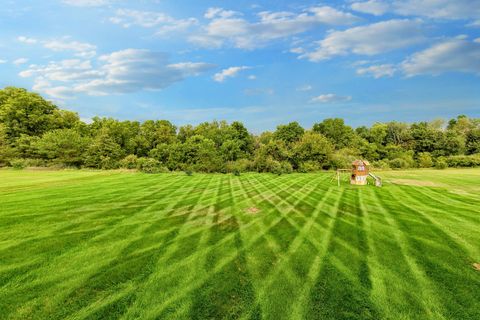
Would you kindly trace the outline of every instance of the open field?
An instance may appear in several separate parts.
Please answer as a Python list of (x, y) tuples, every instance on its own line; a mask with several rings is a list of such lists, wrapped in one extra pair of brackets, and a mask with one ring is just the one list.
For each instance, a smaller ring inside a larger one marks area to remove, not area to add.
[(480, 262), (480, 169), (438, 171), (427, 170), (379, 172), (385, 183), (383, 188), (350, 186), (344, 183), (339, 189), (331, 180), (332, 173), (276, 175), (265, 174), (225, 175), (142, 174), (136, 173), (73, 171), (22, 171), (0, 170), (0, 319), (102, 319), (106, 318), (179, 319), (480, 319), (480, 270), (475, 270), (474, 263)]

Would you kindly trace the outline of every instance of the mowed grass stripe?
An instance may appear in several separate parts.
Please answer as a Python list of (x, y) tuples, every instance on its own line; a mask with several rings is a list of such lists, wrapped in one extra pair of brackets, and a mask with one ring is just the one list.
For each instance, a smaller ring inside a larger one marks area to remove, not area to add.
[(386, 181), (383, 188), (336, 185), (331, 179), (332, 173), (277, 175), (265, 174), (221, 175), (142, 174), (134, 173), (66, 171), (52, 172), (0, 171), (0, 318), (15, 319), (311, 319), (480, 319), (478, 295), (480, 273), (472, 267), (479, 259), (478, 235), (480, 198), (472, 192), (477, 189), (480, 170), (412, 171), (379, 173)]

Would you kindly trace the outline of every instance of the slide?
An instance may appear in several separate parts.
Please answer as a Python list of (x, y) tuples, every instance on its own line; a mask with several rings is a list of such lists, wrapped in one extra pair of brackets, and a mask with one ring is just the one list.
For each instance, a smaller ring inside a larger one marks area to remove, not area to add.
[(380, 177), (378, 177), (375, 175), (371, 173), (369, 173), (369, 177), (370, 175), (375, 181), (375, 186), (380, 187), (382, 186), (382, 181)]

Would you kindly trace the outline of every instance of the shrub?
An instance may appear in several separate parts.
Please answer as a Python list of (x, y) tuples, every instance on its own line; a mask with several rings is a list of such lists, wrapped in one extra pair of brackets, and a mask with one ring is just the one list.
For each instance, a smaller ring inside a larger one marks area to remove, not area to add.
[(136, 169), (138, 166), (138, 157), (135, 155), (128, 155), (120, 161), (120, 167), (126, 169)]
[(266, 159), (265, 164), (265, 168), (264, 168), (266, 172), (270, 172), (276, 174), (282, 174), (282, 169), (281, 164), (280, 162), (269, 157), (269, 158)]
[(247, 159), (240, 159), (235, 161), (230, 161), (226, 163), (225, 168), (227, 172), (232, 172), (232, 174), (235, 170), (241, 172), (239, 173), (251, 171), (253, 166), (253, 162)]
[(438, 169), (445, 169), (449, 166), (448, 165), (445, 159), (443, 158), (438, 158), (435, 164), (435, 168)]
[(25, 160), (23, 159), (15, 159), (10, 161), (10, 165), (11, 165), (13, 169), (20, 170), (21, 170), (27, 167), (27, 164)]
[(372, 163), (373, 168), (378, 169), (390, 169), (390, 166), (388, 161), (384, 160), (378, 160), (380, 161), (376, 161)]
[(306, 161), (299, 164), (298, 171), (299, 172), (305, 173), (318, 171), (322, 169), (320, 164), (318, 162), (314, 161)]
[(187, 176), (192, 176), (193, 175), (193, 171), (189, 169), (187, 169), (186, 168), (185, 173)]
[(235, 169), (234, 169), (232, 173), (233, 173), (234, 176), (240, 176), (241, 174), (241, 172), (239, 170)]
[(480, 166), (480, 154), (473, 154), (475, 155), (464, 156), (466, 155), (456, 156), (452, 156), (445, 158), (445, 160), (449, 167), (473, 167)]
[(282, 172), (286, 174), (289, 174), (293, 172), (293, 168), (291, 164), (287, 161), (283, 161), (280, 163)]
[(406, 169), (410, 167), (409, 163), (405, 159), (401, 158), (396, 158), (392, 160), (391, 160), (388, 162), (390, 167), (396, 169)]
[(419, 167), (422, 168), (431, 168), (433, 164), (433, 161), (431, 156), (430, 153), (426, 152), (422, 153), (419, 153), (418, 155), (417, 162)]
[(137, 168), (141, 171), (145, 173), (154, 174), (159, 173), (168, 172), (168, 169), (167, 169), (161, 165), (161, 164), (158, 160), (151, 158), (141, 158), (137, 159)]

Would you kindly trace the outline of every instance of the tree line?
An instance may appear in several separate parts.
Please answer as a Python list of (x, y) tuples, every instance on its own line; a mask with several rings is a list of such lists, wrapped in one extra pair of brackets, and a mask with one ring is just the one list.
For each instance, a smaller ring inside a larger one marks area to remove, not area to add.
[(349, 168), (352, 160), (360, 158), (369, 160), (376, 168), (394, 168), (463, 167), (480, 166), (480, 120), (462, 115), (448, 121), (439, 120), (409, 124), (395, 121), (375, 124), (370, 127), (362, 126), (355, 129), (345, 124), (343, 119), (333, 118), (316, 123), (309, 129), (305, 129), (296, 122), (280, 125), (272, 132), (264, 132), (259, 135), (252, 135), (241, 122), (214, 121), (202, 123), (196, 126), (188, 125), (177, 127), (167, 120), (127, 121), (95, 117), (89, 125), (81, 121), (76, 113), (60, 109), (39, 95), (20, 88), (8, 87), (0, 90), (0, 165), (21, 168), (28, 166), (48, 166), (60, 168), (135, 169), (151, 173), (182, 170), (189, 172), (231, 172), (238, 173), (248, 171), (281, 173), (304, 172), (336, 168)]

